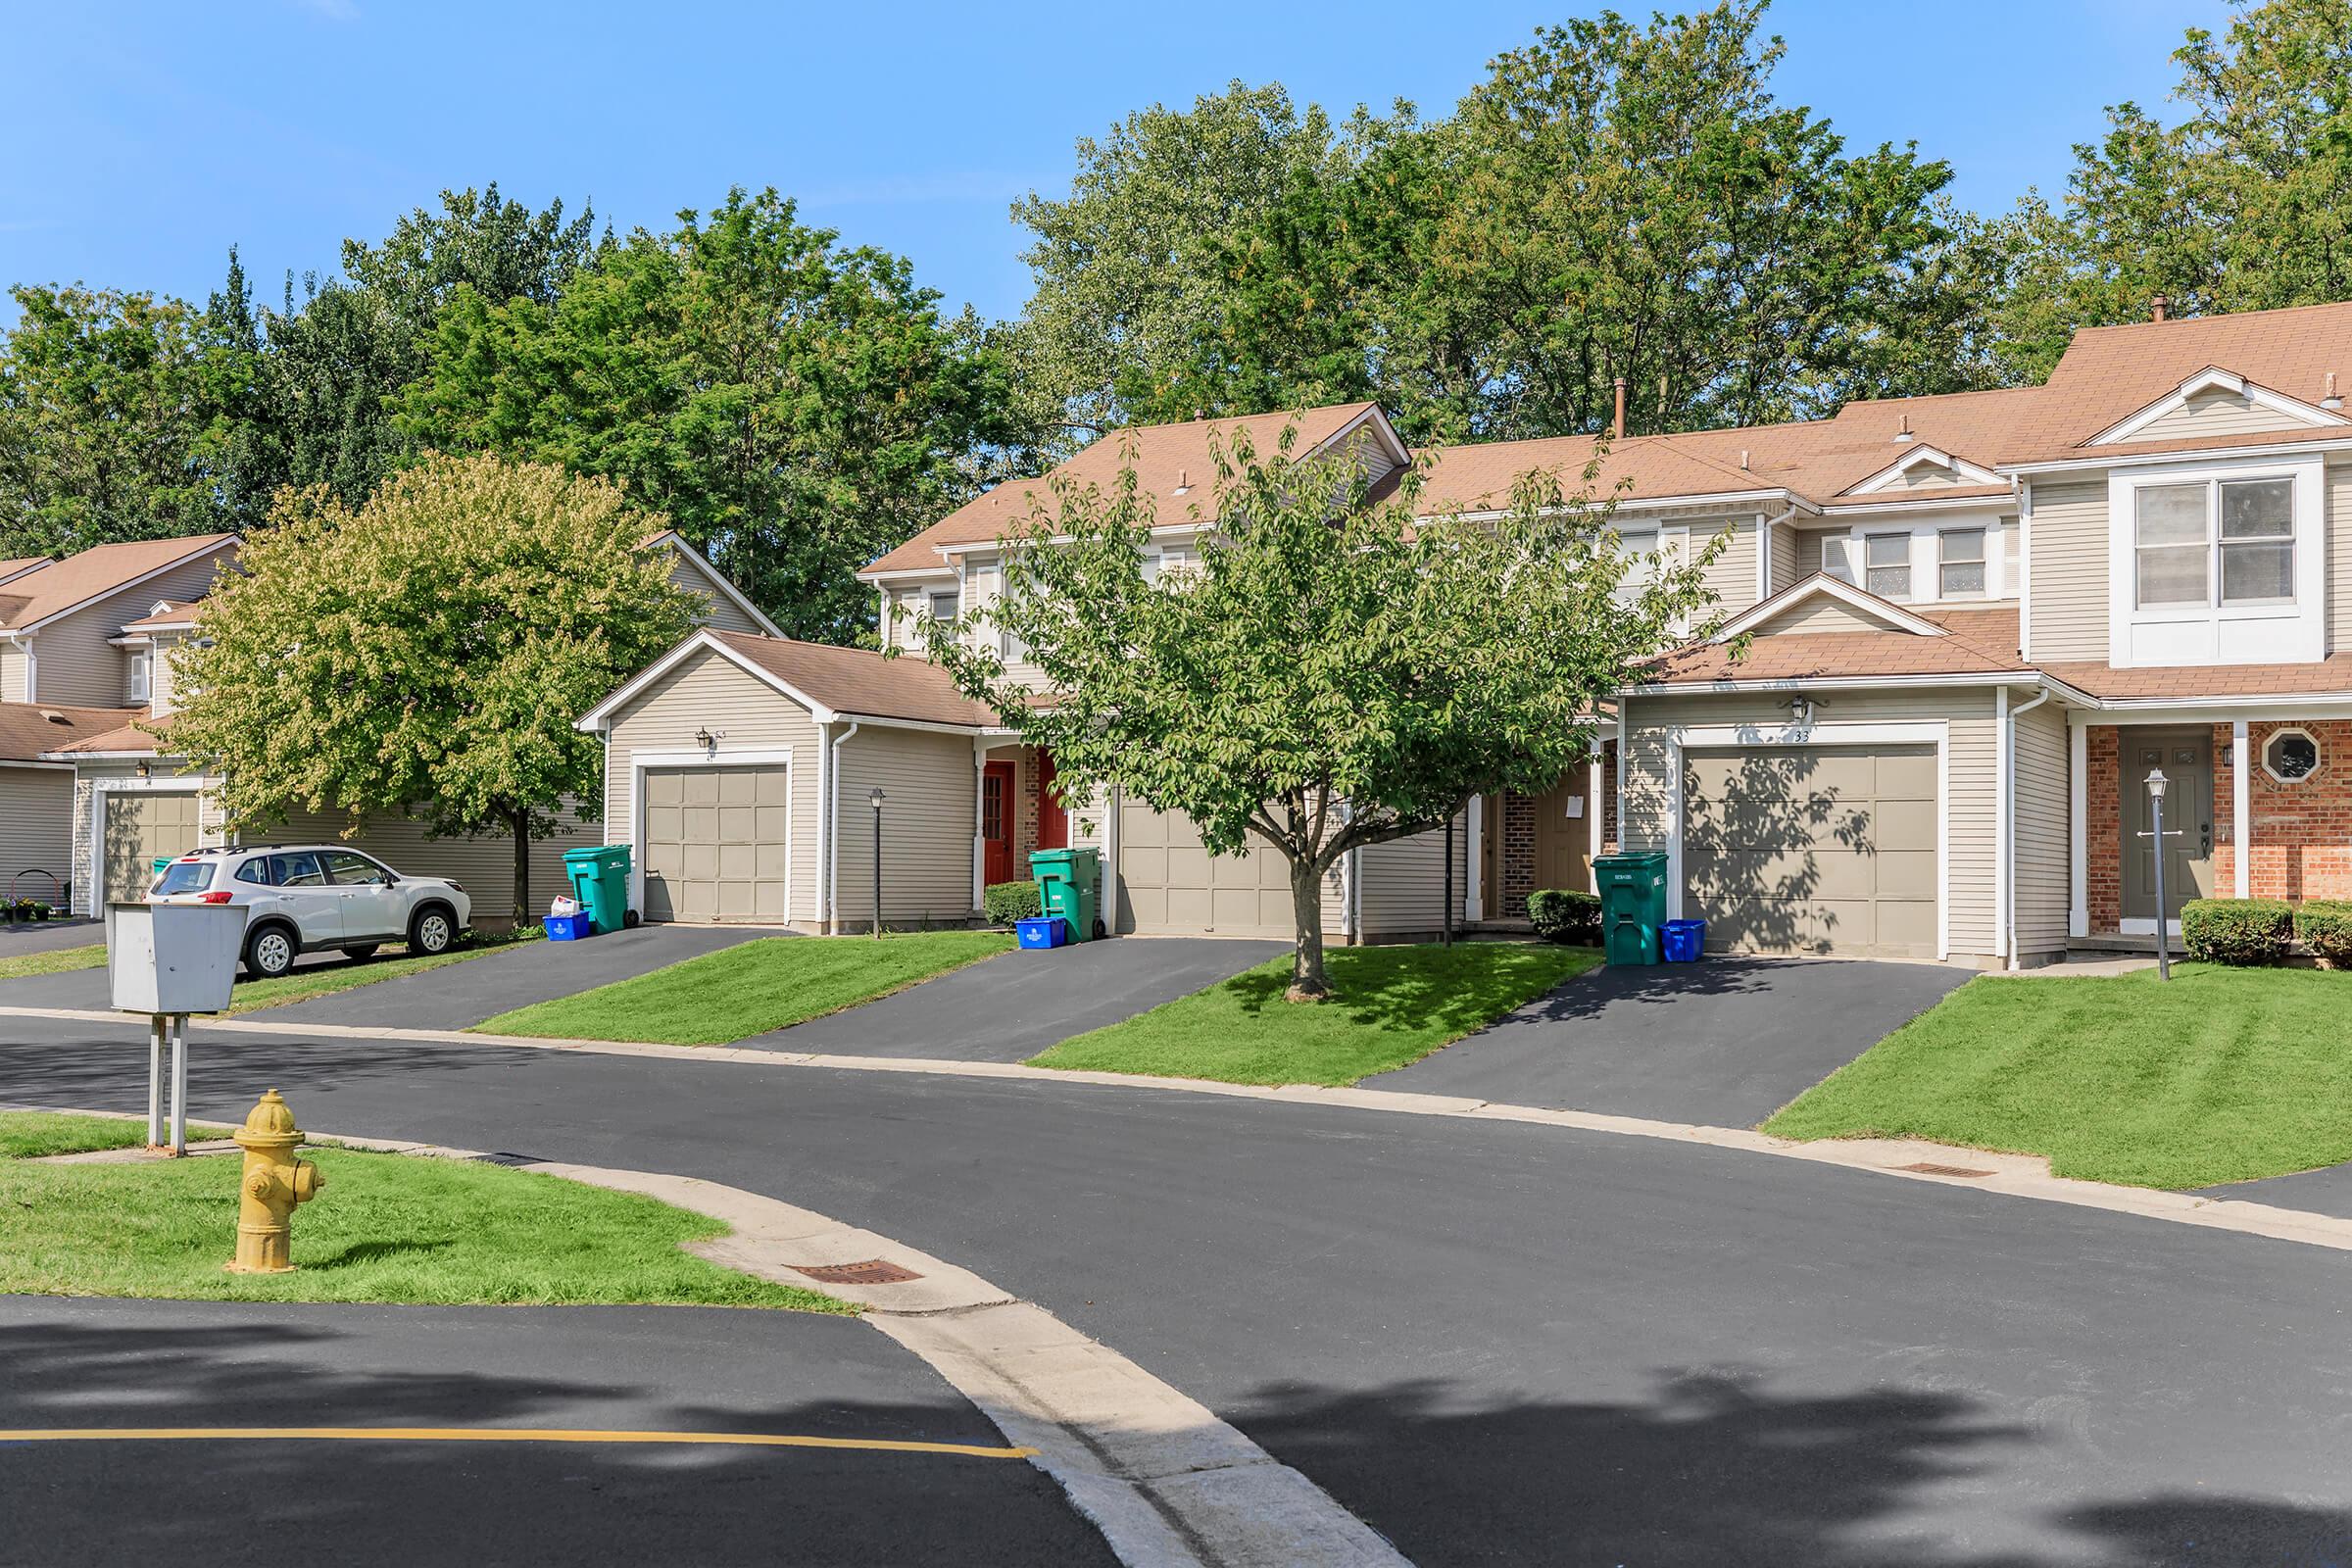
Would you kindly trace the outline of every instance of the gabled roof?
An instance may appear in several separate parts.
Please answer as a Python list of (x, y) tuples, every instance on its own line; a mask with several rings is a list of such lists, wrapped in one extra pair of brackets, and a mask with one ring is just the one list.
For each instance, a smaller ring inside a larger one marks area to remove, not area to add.
[(0, 579), (0, 629), (23, 632), (130, 587), (167, 570), (237, 545), (236, 535), (224, 532), (199, 536), (96, 546), (11, 579)]
[(1636, 687), (1704, 688), (1745, 684), (1875, 679), (1909, 676), (1961, 676), (2032, 673), (2017, 654), (2019, 617), (2014, 606), (1975, 609), (1926, 609), (1901, 614), (1928, 626), (1926, 633), (1887, 625), (1885, 629), (1754, 635), (1742, 656), (1736, 656), (1734, 642), (1702, 641), (1666, 653), (1643, 669)]
[(658, 685), (684, 661), (705, 650), (728, 662), (808, 710), (819, 723), (840, 719), (984, 729), (1001, 727), (994, 711), (962, 696), (943, 669), (916, 655), (885, 656), (878, 652), (752, 635), (703, 627), (582, 715), (574, 726), (585, 731), (602, 731), (619, 710)]
[(0, 760), (20, 761), (42, 760), (72, 747), (118, 732), (145, 710), (64, 707), (48, 704), (0, 703)]
[(124, 622), (122, 629), (127, 633), (192, 628), (204, 609), (200, 602), (164, 600), (156, 602), (146, 615)]
[(1132, 427), (1106, 433), (1043, 477), (1000, 483), (867, 565), (860, 576), (949, 569), (941, 547), (988, 545), (1023, 527), (1034, 505), (1054, 506), (1052, 478), (1110, 489), (1131, 460), (1141, 491), (1156, 503), (1161, 523), (1178, 524), (1213, 498), (1216, 474), (1211, 455), (1212, 439), (1230, 445), (1236, 432), (1245, 432), (1261, 456), (1270, 456), (1285, 426), (1296, 426), (1295, 455), (1302, 456), (1333, 444), (1360, 428), (1400, 462), (1405, 455), (1377, 405), (1363, 402), (1249, 416)]
[(1815, 599), (1833, 600), (1855, 612), (1860, 622), (1875, 623), (1877, 628), (1919, 636), (1943, 636), (1945, 627), (1904, 607), (1838, 578), (1817, 571), (1731, 618), (1712, 636), (1713, 643), (1724, 644), (1754, 631), (1768, 628), (1773, 621)]
[(691, 565), (697, 575), (771, 636), (782, 637), (782, 630), (709, 561), (707, 557), (674, 529), (663, 528), (648, 535), (639, 545), (640, 549), (659, 547), (666, 549)]

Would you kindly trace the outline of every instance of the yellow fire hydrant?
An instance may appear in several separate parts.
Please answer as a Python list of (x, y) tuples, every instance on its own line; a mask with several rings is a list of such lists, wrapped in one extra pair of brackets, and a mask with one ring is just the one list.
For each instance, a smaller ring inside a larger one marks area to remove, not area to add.
[(306, 1140), (286, 1103), (274, 1088), (264, 1094), (233, 1138), (244, 1152), (235, 1258), (225, 1267), (232, 1272), (286, 1272), (295, 1267), (290, 1258), (290, 1217), (295, 1206), (314, 1199), (324, 1184), (315, 1164), (295, 1157), (293, 1152)]

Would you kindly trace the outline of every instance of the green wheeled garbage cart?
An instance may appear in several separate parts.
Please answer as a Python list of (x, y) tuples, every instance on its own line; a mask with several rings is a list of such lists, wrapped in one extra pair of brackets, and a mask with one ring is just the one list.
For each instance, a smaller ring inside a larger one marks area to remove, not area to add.
[(1661, 929), (1666, 919), (1667, 857), (1663, 851), (1607, 855), (1593, 860), (1602, 906), (1603, 945), (1607, 962), (1613, 965), (1653, 965), (1661, 962)]
[(568, 850), (564, 856), (564, 867), (573, 892), (595, 934), (611, 934), (633, 922), (629, 909), (629, 879), (632, 850), (625, 844)]
[(1091, 941), (1097, 934), (1100, 852), (1092, 847), (1036, 851), (1030, 856), (1031, 872), (1040, 885), (1043, 914), (1064, 919), (1071, 942)]

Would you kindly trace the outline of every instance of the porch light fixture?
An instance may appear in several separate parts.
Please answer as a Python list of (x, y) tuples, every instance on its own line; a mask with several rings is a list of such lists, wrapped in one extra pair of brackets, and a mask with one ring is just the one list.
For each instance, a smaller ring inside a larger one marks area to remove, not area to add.
[(714, 758), (718, 742), (723, 739), (726, 731), (713, 731), (706, 725), (698, 729), (693, 738), (696, 745), (704, 751), (706, 756)]
[(143, 760), (135, 763), (135, 775), (141, 779), (148, 779), (151, 775), (151, 763)]
[(1801, 695), (1791, 699), (1789, 706), (1793, 727), (1804, 729), (1810, 728), (1814, 720), (1815, 712), (1815, 703), (1809, 698)]
[(873, 810), (873, 938), (878, 941), (883, 937), (882, 906), (882, 836), (883, 805), (887, 797), (882, 788), (876, 787), (869, 791), (869, 802)]

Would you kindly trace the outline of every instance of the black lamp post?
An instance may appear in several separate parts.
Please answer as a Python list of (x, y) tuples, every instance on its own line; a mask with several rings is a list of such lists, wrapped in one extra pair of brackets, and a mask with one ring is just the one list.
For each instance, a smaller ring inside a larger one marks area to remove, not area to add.
[(870, 790), (869, 801), (873, 810), (873, 937), (879, 941), (883, 934), (882, 911), (882, 811), (886, 794), (878, 786)]
[(2163, 808), (2168, 780), (2158, 767), (2151, 770), (2145, 781), (2152, 808), (2152, 831), (2149, 835), (2153, 844), (2157, 949), (2160, 980), (2169, 982), (2169, 943), (2165, 879), (2166, 847), (2163, 842), (2166, 835), (2163, 820)]

